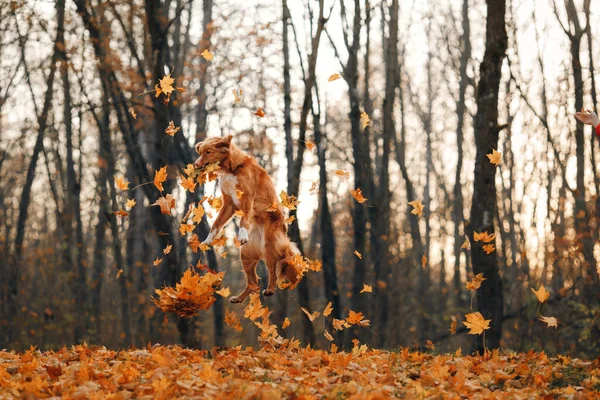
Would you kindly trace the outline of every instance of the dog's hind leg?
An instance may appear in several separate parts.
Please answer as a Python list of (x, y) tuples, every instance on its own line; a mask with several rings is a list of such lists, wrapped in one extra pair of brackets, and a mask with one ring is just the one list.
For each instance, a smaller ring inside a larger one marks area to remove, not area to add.
[(240, 251), (242, 263), (247, 282), (246, 283), (246, 287), (243, 292), (236, 296), (230, 298), (230, 303), (241, 303), (250, 293), (259, 291), (260, 289), (258, 282), (258, 276), (256, 272), (257, 265), (260, 259), (260, 252), (257, 246), (257, 234), (250, 234), (250, 242), (242, 246)]

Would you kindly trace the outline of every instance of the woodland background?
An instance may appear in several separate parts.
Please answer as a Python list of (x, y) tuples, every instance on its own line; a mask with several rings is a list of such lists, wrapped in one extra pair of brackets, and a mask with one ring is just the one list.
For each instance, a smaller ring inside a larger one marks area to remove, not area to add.
[[(454, 336), (449, 331), (451, 319), (477, 310), (492, 321), (486, 346), (596, 357), (600, 349), (599, 275), (600, 185), (597, 160), (598, 138), (571, 116), (577, 109), (598, 105), (595, 69), (600, 8), (588, 0), (463, 0), (459, 1), (353, 0), (254, 1), (210, 0), (100, 0), (0, 1), (0, 348), (54, 347), (83, 342), (119, 347), (151, 343), (178, 343), (199, 348), (255, 344), (258, 329), (250, 324), (240, 334), (223, 323), (225, 310), (243, 310), (219, 297), (210, 311), (190, 320), (163, 315), (150, 301), (156, 287), (174, 286), (185, 270), (199, 261), (177, 229), (180, 217), (203, 192), (185, 193), (178, 183), (180, 171), (195, 159), (193, 144), (209, 136), (234, 135), (234, 143), (258, 159), (275, 180), (276, 188), (298, 196), (301, 202), (289, 231), (306, 256), (322, 260), (323, 272), (308, 274), (299, 287), (264, 300), (278, 325), (288, 316), (292, 322), (286, 333), (318, 347), (328, 347), (322, 327), (311, 324), (299, 307), (320, 311), (331, 300), (336, 319), (352, 310), (363, 312), (373, 326), (348, 330), (335, 339), (343, 346), (356, 337), (373, 347), (424, 346), (431, 339), (437, 352), (481, 347), (481, 337), (468, 337), (463, 326)], [(150, 184), (125, 192), (116, 189), (114, 175), (127, 177), (133, 187), (150, 180), (162, 165), (168, 165), (167, 191), (178, 195), (177, 213), (168, 218), (151, 205), (160, 194)], [(236, 292), (245, 285), (236, 249), (231, 242), (226, 259), (209, 250), (200, 257), (213, 269), (227, 271), (224, 284)], [(186, 93), (175, 92), (167, 106), (150, 91), (168, 73)], [(496, 232), (496, 251), (488, 255), (472, 240), (474, 231)], [(487, 280), (472, 298), (464, 283), (478, 272)], [(537, 288), (543, 283), (552, 295), (540, 308), (530, 288)], [(495, 168), (485, 156), (494, 148), (502, 153), (503, 164)], [(115, 215), (131, 197), (138, 201), (126, 218)], [(541, 315), (558, 317), (558, 329), (548, 328), (537, 319)], [(422, 199), (424, 215), (417, 219), (407, 202)], [(360, 187), (368, 201), (361, 206), (348, 191)], [(183, 129), (170, 138), (163, 132), (171, 120)], [(196, 232), (203, 241), (211, 221), (205, 219)], [(158, 266), (152, 265), (169, 243), (174, 247)], [(361, 130), (360, 114), (369, 114), (371, 124)], [(337, 169), (351, 172), (348, 181), (334, 173)], [(359, 293), (365, 283), (373, 286), (373, 293)], [(467, 236), (471, 238), (471, 250), (462, 248)], [(210, 61), (201, 55), (207, 49), (215, 56)], [(215, 194), (214, 185), (206, 185), (204, 193)], [(254, 114), (258, 107), (266, 112), (264, 119)], [(233, 238), (235, 223), (229, 224), (228, 237)], [(328, 81), (335, 72), (343, 78)]]

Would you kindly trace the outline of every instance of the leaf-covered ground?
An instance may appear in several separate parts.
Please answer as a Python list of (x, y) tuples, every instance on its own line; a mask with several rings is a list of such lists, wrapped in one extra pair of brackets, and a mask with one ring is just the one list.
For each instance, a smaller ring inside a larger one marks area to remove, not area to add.
[(494, 352), (481, 356), (438, 355), (402, 350), (395, 352), (368, 349), (359, 345), (349, 352), (331, 352), (298, 347), (298, 343), (286, 341), (280, 348), (244, 349), (238, 348), (216, 349), (211, 352), (186, 349), (176, 346), (156, 346), (138, 350), (114, 351), (101, 347), (76, 346), (55, 352), (42, 352), (32, 349), (24, 353), (0, 351), (0, 398), (44, 398), (53, 397), (91, 399), (163, 398), (276, 399), (284, 398), (301, 399), (339, 398), (378, 399), (395, 397), (412, 398), (573, 398), (577, 399), (600, 398), (600, 360), (585, 361), (559, 356), (552, 359), (543, 353), (509, 354)]

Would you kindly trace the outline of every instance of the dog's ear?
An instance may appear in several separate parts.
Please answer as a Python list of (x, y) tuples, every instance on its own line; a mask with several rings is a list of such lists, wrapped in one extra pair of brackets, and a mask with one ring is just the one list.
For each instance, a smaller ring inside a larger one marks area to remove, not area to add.
[(199, 142), (195, 145), (195, 149), (198, 154), (200, 154), (200, 152), (201, 142)]
[(230, 147), (232, 138), (232, 135), (228, 135), (228, 136), (222, 139), (215, 144), (215, 147), (221, 149), (227, 149)]

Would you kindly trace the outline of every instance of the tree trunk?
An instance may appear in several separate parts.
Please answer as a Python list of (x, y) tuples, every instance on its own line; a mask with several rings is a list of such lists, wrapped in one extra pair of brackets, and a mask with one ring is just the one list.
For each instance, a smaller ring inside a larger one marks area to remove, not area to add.
[[(505, 0), (487, 0), (486, 40), (484, 57), (480, 66), (480, 78), (477, 91), (477, 111), (474, 122), (474, 131), (476, 146), (476, 154), (474, 174), (474, 186), (470, 222), (468, 229), (469, 237), (473, 239), (473, 232), (487, 231), (490, 235), (495, 231), (494, 220), (496, 213), (496, 189), (495, 182), (496, 168), (485, 155), (497, 149), (499, 132), (498, 119), (498, 96), (502, 65), (507, 46), (507, 36), (505, 24)], [(503, 313), (503, 291), (502, 282), (499, 272), (496, 252), (486, 255), (480, 244), (472, 241), (472, 261), (474, 274), (482, 273), (486, 279), (477, 293), (477, 302), (479, 310), (485, 319), (491, 319), (491, 327), (486, 336), (488, 348), (498, 348), (500, 344)], [(477, 340), (477, 348), (482, 351), (483, 345), (481, 340)]]

